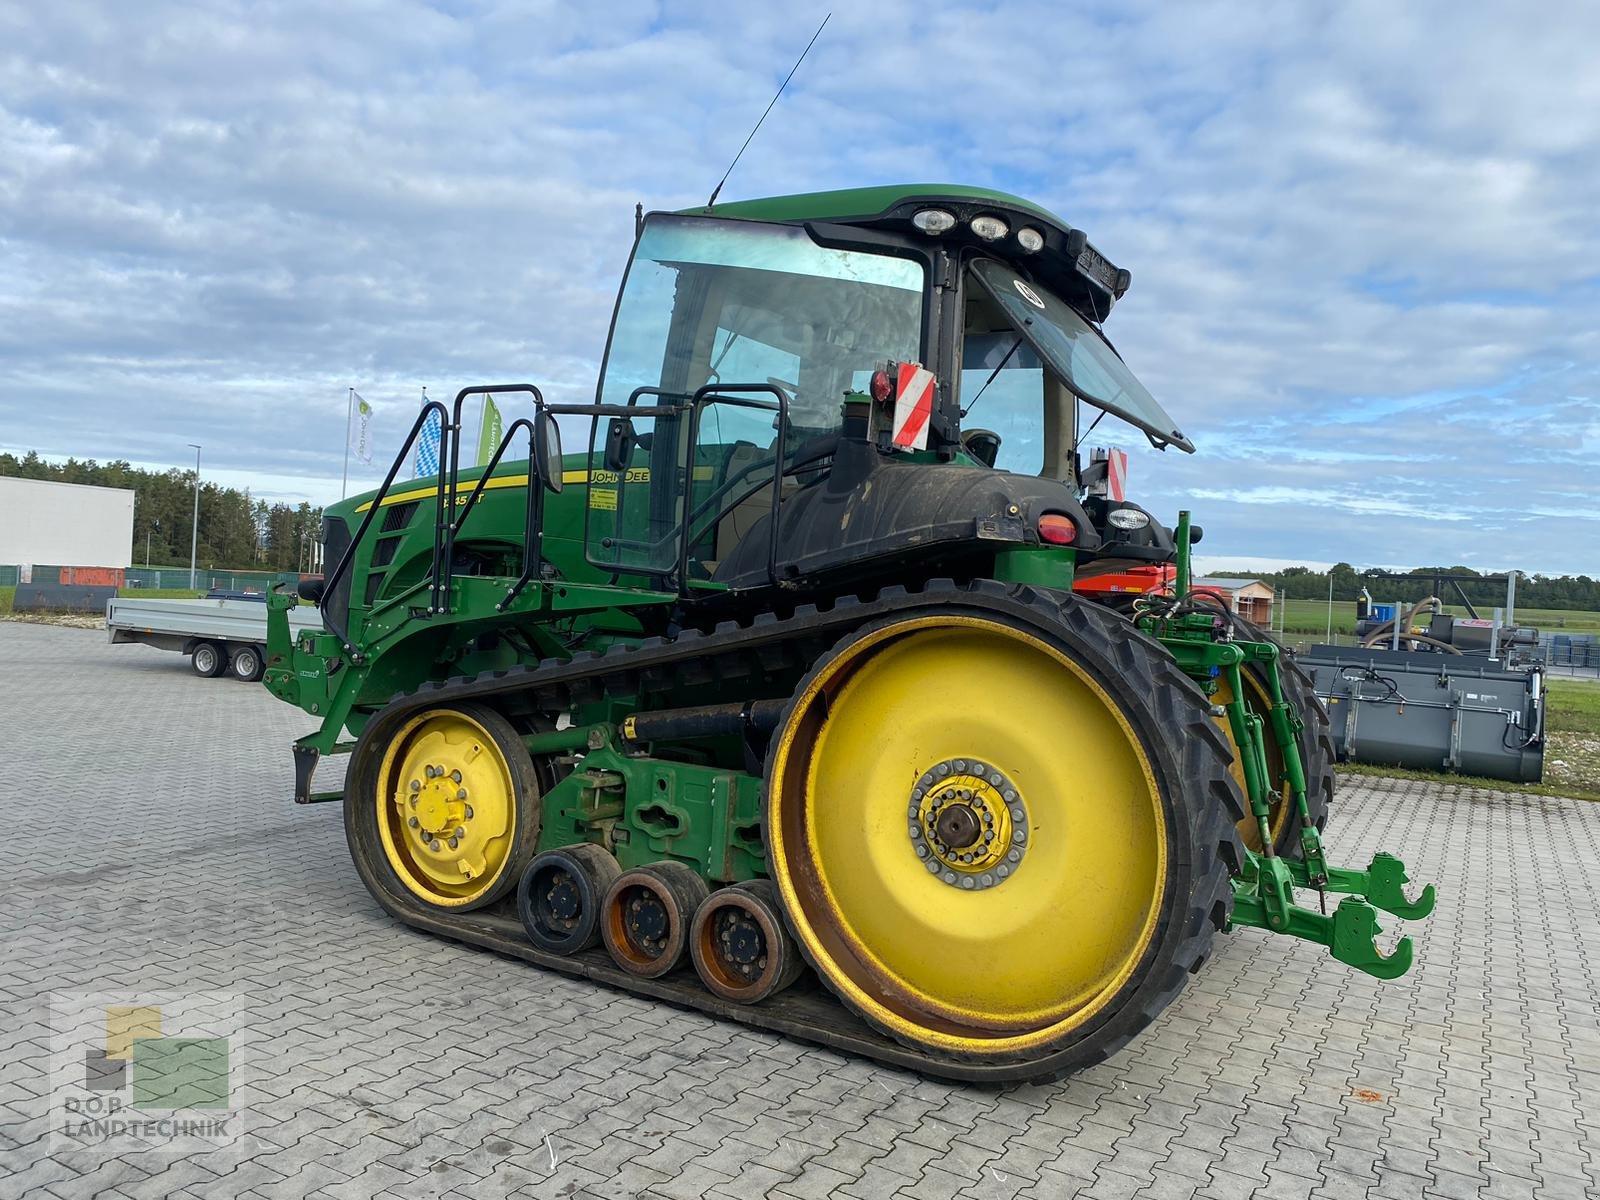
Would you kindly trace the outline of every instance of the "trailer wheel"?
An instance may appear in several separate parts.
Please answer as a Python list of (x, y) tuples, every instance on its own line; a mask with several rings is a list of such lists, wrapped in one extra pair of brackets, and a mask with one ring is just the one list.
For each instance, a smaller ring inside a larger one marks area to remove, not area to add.
[(225, 648), (219, 643), (206, 641), (196, 645), (191, 653), (191, 667), (195, 674), (203, 678), (214, 678), (221, 674), (228, 667), (229, 657)]
[(257, 682), (262, 678), (264, 671), (264, 657), (259, 647), (252, 645), (237, 647), (231, 658), (230, 669), (234, 677), (244, 682)]

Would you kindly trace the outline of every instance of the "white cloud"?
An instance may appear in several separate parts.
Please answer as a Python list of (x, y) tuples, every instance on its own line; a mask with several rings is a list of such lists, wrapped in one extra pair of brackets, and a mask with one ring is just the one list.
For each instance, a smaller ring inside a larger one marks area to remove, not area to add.
[[(1136, 278), (1108, 331), (1202, 449), (1196, 459), (1137, 451), (1133, 487), (1163, 513), (1193, 502), (1218, 552), (1350, 561), (1448, 561), (1594, 573), (1600, 526), (1588, 485), (1600, 463), (1596, 192), (1600, 189), (1600, 6), (1551, 3), (1532, 21), (1500, 6), (1362, 3), (1318, 8), (1224, 3), (974, 7), (889, 1), (838, 14), (726, 189), (726, 198), (921, 178), (998, 185), (1059, 210)], [(490, 378), (532, 378), (564, 398), (590, 391), (637, 201), (668, 208), (702, 201), (813, 27), (813, 16), (784, 9), (390, 1), (353, 6), (61, 2), (0, 9), (0, 440), (50, 453), (182, 463), (184, 442), (205, 441), (219, 468), (326, 497), (338, 478), (345, 388), (353, 382), (379, 405), (377, 436), (397, 440), (424, 382), (437, 394)]]

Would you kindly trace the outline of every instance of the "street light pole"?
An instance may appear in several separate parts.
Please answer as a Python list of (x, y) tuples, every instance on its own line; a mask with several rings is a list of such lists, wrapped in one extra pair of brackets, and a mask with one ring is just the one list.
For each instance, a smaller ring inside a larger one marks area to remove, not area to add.
[(196, 449), (196, 473), (194, 499), (191, 551), (191, 566), (189, 587), (191, 591), (196, 589), (197, 542), (198, 532), (198, 519), (200, 492), (200, 457), (201, 445), (190, 443), (190, 447)]

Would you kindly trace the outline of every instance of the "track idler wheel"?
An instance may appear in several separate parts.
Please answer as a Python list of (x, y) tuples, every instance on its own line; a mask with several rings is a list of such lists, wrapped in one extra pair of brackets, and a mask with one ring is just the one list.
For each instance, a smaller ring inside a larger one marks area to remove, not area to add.
[(529, 865), (518, 884), (518, 913), (530, 942), (540, 949), (562, 955), (571, 955), (596, 945), (601, 937), (601, 912), (608, 889), (622, 871), (615, 858), (597, 844), (578, 844), (540, 853)]
[(715, 891), (696, 911), (690, 934), (690, 949), (696, 970), (707, 988), (720, 997), (740, 1003), (754, 1003), (782, 991), (797, 979), (804, 965), (798, 950), (783, 924), (781, 902), (776, 886), (768, 880), (755, 880)]
[(617, 965), (627, 972), (645, 978), (655, 978), (670, 972), (683, 961), (689, 946), (689, 931), (697, 910), (710, 894), (706, 883), (688, 865), (665, 861), (623, 872), (611, 882), (601, 906), (601, 931), (607, 950)]
[(353, 860), (366, 886), (387, 905), (463, 912), (488, 906), (514, 891), (537, 847), (542, 795), (538, 773), (517, 731), (503, 715), (484, 706), (466, 704), (431, 708), (370, 722), (353, 751), (344, 807), (346, 833)]

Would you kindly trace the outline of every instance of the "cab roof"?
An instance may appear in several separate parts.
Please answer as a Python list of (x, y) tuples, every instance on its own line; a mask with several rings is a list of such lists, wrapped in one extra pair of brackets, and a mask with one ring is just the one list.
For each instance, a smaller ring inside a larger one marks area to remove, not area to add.
[(833, 221), (845, 223), (875, 219), (914, 201), (934, 204), (944, 201), (992, 206), (1026, 214), (1066, 233), (1072, 226), (1055, 214), (1030, 201), (998, 190), (951, 184), (911, 183), (804, 193), (723, 203), (684, 210), (694, 215), (714, 215), (742, 219), (778, 222)]
[[(1087, 235), (1047, 209), (1021, 197), (993, 189), (951, 184), (908, 183), (761, 198), (679, 210), (684, 215), (792, 224), (839, 224), (908, 234), (913, 232), (912, 217), (925, 208), (946, 210), (957, 220), (953, 228), (937, 237), (948, 245), (966, 243), (1024, 265), (1092, 319), (1101, 322), (1132, 281), (1130, 272), (1118, 268), (1088, 243)], [(970, 228), (975, 217), (998, 216), (1007, 226), (1008, 236), (1003, 242), (985, 243)], [(1032, 254), (1020, 250), (1011, 239), (1024, 226), (1033, 226), (1043, 237), (1042, 247)]]

